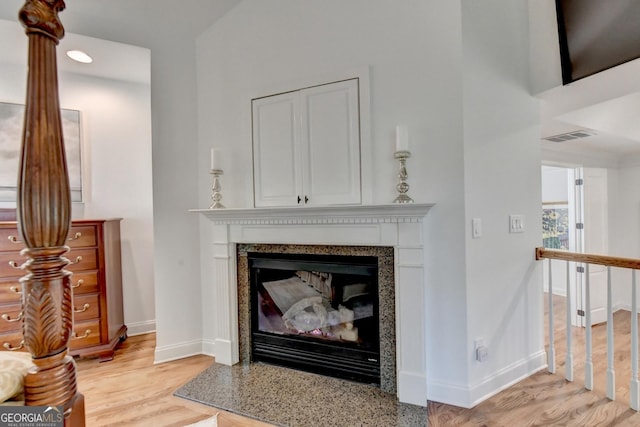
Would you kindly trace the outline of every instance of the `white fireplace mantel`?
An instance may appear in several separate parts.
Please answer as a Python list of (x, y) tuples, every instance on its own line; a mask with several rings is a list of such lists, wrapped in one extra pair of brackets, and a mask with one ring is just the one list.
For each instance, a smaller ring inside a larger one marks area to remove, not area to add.
[(427, 405), (426, 360), (426, 314), (423, 236), (422, 222), (433, 204), (394, 204), (387, 205), (329, 206), (316, 207), (195, 209), (190, 211), (204, 215), (208, 220), (212, 244), (210, 269), (203, 279), (203, 306), (213, 308), (203, 313), (204, 325), (204, 345), (206, 353), (214, 355), (218, 363), (232, 365), (239, 361), (236, 243), (390, 246), (394, 248), (394, 262), (396, 313), (396, 360), (398, 397), (400, 401), (423, 406)]
[(353, 223), (374, 222), (388, 223), (409, 222), (421, 222), (433, 204), (415, 204), (367, 205), (320, 206), (253, 208), (195, 209), (190, 211), (201, 213), (216, 223), (241, 224), (261, 223), (278, 224), (309, 223), (336, 223), (349, 222)]

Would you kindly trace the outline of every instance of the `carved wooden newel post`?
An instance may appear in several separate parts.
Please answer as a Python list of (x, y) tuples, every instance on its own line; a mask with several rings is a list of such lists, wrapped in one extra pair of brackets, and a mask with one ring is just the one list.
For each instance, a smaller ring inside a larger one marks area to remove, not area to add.
[(81, 407), (75, 412), (82, 412), (82, 425), (84, 421), (82, 396), (77, 393), (75, 362), (68, 354), (68, 345), (72, 330), (72, 290), (70, 284), (71, 273), (64, 269), (70, 262), (63, 256), (69, 249), (66, 243), (71, 221), (71, 208), (69, 183), (62, 132), (58, 91), (56, 49), (58, 42), (64, 35), (64, 29), (57, 14), (65, 8), (64, 0), (27, 0), (18, 15), (29, 38), (28, 75), (25, 119), (18, 181), (17, 212), (20, 232), (26, 248), (22, 252), (28, 259), (23, 266), (27, 273), (21, 280), (22, 288), (23, 331), (25, 346), (31, 354), (36, 367), (25, 376), (25, 403), (30, 406), (64, 406), (66, 416), (65, 425), (73, 424), (70, 417), (74, 404)]

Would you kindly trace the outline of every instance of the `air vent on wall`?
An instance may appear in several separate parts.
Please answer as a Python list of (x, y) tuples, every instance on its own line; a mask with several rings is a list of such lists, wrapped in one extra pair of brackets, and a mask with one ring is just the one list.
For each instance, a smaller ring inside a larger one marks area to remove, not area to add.
[(555, 142), (563, 142), (583, 138), (595, 135), (595, 132), (586, 130), (579, 130), (571, 132), (560, 134), (542, 138), (544, 140)]

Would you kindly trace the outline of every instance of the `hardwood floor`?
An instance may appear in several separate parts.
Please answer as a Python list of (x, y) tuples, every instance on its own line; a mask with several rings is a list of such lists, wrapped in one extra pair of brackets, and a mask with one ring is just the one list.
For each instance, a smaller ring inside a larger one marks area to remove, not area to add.
[[(564, 299), (554, 299), (554, 311), (558, 325), (555, 332), (557, 373), (540, 372), (520, 382), (471, 409), (465, 409), (433, 402), (429, 402), (429, 426), (518, 426), (640, 426), (640, 414), (629, 409), (628, 394), (630, 375), (629, 334), (630, 316), (628, 312), (617, 312), (614, 319), (616, 334), (615, 344), (616, 400), (612, 402), (605, 397), (606, 344), (606, 328), (604, 324), (593, 327), (594, 391), (586, 391), (583, 386), (584, 346), (583, 329), (571, 328), (574, 339), (574, 383), (564, 380), (565, 352)], [(181, 426), (199, 421), (218, 413), (218, 426), (263, 427), (270, 425), (172, 396), (173, 392), (211, 364), (213, 359), (206, 356), (198, 356), (157, 365), (153, 364), (155, 334), (130, 337), (117, 349), (114, 361), (101, 363), (96, 360), (77, 360), (79, 389), (86, 396), (87, 426)]]
[(200, 421), (218, 413), (218, 426), (258, 427), (270, 425), (173, 396), (173, 392), (209, 366), (214, 360), (209, 356), (194, 356), (186, 359), (154, 365), (153, 356), (155, 345), (155, 334), (149, 334), (131, 337), (119, 346), (112, 361), (102, 363), (95, 359), (77, 359), (78, 384), (79, 390), (85, 395), (87, 427), (112, 426), (138, 426), (143, 427), (182, 426)]
[[(556, 356), (556, 374), (551, 374), (544, 370), (520, 382), (471, 409), (465, 409), (429, 402), (429, 421), (431, 426), (587, 426), (640, 426), (640, 414), (629, 408), (630, 354), (630, 312), (619, 311), (614, 314), (615, 341), (616, 400), (612, 401), (606, 398), (606, 324), (592, 327), (593, 338), (594, 391), (584, 390), (584, 329), (572, 327), (574, 371), (574, 382), (565, 381), (566, 351), (565, 298), (554, 297), (553, 306), (555, 321), (554, 337)], [(545, 315), (545, 337), (548, 329)]]

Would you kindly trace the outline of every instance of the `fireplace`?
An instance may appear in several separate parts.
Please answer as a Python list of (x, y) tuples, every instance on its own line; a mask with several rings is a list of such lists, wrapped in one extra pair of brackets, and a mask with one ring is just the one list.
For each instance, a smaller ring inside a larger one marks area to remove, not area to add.
[[(210, 209), (195, 210), (208, 220), (210, 244), (202, 246), (203, 265), (209, 265), (203, 270), (202, 305), (212, 308), (203, 312), (203, 334), (202, 351), (215, 356), (216, 363), (228, 365), (251, 362), (251, 319), (248, 253), (304, 253), (376, 257), (378, 261), (378, 277), (380, 360), (380, 390), (397, 394), (399, 401), (424, 406), (427, 400), (426, 355), (426, 315), (425, 258), (422, 221), (432, 205), (415, 203), (402, 205), (336, 206), (293, 208), (264, 208)], [(156, 351), (159, 358), (172, 359), (179, 349), (167, 348)]]
[(240, 360), (246, 362), (260, 361), (376, 385), (385, 391), (396, 393), (395, 293), (394, 289), (393, 248), (364, 246), (239, 244), (237, 248), (238, 282), (238, 314), (240, 334)]
[(326, 375), (380, 385), (380, 364), (379, 314), (377, 271), (377, 258), (364, 256), (297, 254), (250, 252), (248, 258), (250, 277), (251, 341), (251, 360), (271, 363)]

